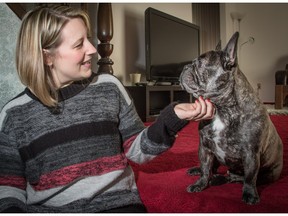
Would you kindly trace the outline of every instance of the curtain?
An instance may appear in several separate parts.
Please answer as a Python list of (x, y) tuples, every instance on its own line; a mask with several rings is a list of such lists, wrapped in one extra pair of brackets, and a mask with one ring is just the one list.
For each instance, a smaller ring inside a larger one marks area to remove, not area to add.
[(220, 7), (219, 3), (192, 3), (192, 15), (193, 23), (199, 26), (200, 28), (200, 53), (204, 53), (211, 50), (215, 50), (216, 47), (220, 41)]

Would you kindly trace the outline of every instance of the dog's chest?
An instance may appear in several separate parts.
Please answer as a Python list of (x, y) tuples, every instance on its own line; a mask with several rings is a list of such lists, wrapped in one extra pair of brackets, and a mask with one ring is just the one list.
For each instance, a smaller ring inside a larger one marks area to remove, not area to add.
[(222, 149), (221, 144), (223, 139), (223, 135), (226, 128), (225, 124), (222, 121), (217, 114), (212, 124), (212, 129), (214, 134), (212, 138), (214, 142), (215, 146), (214, 153), (215, 154), (223, 160), (225, 160), (226, 152), (225, 154), (225, 149)]
[[(237, 146), (235, 139), (235, 133), (237, 130), (231, 128), (231, 126), (217, 115), (216, 115), (214, 119), (208, 126), (203, 128), (201, 132), (202, 140), (202, 145), (206, 148), (207, 148), (216, 156), (218, 160), (225, 164), (228, 162), (226, 161), (231, 161), (238, 160), (239, 156), (239, 146)], [(232, 135), (230, 134), (234, 134), (234, 136)]]

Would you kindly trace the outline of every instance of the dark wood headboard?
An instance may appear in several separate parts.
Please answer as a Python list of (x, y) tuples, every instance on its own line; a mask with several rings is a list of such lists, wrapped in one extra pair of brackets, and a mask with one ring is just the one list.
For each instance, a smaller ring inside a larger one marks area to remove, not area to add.
[(112, 8), (111, 3), (99, 3), (98, 9), (97, 20), (97, 37), (100, 42), (97, 47), (97, 50), (101, 58), (99, 59), (97, 64), (99, 65), (97, 73), (109, 73), (113, 74), (113, 67), (112, 69), (113, 62), (110, 58), (111, 53), (112, 54), (113, 50), (113, 46), (110, 42), (113, 36), (113, 23)]

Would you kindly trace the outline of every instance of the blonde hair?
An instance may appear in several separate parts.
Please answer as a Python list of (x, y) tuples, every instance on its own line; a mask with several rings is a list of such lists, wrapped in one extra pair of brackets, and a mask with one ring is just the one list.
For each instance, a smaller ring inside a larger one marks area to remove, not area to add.
[(53, 107), (57, 106), (58, 100), (57, 91), (49, 66), (45, 64), (44, 49), (53, 52), (61, 43), (61, 31), (68, 21), (74, 18), (81, 18), (86, 25), (88, 34), (90, 33), (90, 23), (89, 16), (84, 11), (66, 6), (60, 5), (49, 5), (51, 6), (39, 7), (29, 12), (24, 16), (19, 32), (16, 50), (16, 65), (18, 74), (21, 82), (33, 92), (43, 104), (49, 107)]

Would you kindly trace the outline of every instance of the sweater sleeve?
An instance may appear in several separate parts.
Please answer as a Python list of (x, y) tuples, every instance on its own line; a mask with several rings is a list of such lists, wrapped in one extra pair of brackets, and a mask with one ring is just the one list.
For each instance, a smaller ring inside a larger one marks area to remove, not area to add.
[(136, 163), (140, 164), (148, 161), (153, 159), (158, 155), (168, 150), (173, 144), (175, 140), (175, 136), (179, 130), (181, 130), (188, 122), (187, 120), (183, 120), (179, 119), (177, 115), (175, 114), (174, 109), (175, 103), (172, 103), (163, 110), (162, 111), (156, 121), (150, 126), (142, 130), (142, 131), (131, 138), (126, 142), (126, 146), (130, 146), (129, 147), (126, 153), (126, 157)]
[(26, 185), (26, 181), (24, 175), (24, 167), (17, 148), (15, 143), (11, 137), (0, 131), (0, 212), (6, 212), (17, 213), (26, 211), (26, 190), (25, 192)]
[(118, 80), (114, 80), (114, 81), (118, 88), (119, 92), (119, 123), (118, 128), (121, 135), (123, 145), (123, 149), (125, 154), (128, 159), (136, 163), (143, 163), (148, 161), (152, 159), (163, 152), (167, 150), (171, 147), (175, 140), (175, 136), (179, 130), (183, 128), (188, 122), (187, 120), (183, 120), (179, 119), (174, 110), (175, 103), (170, 104), (164, 109), (162, 111), (155, 122), (150, 127), (145, 127), (143, 123), (138, 115), (132, 100), (125, 88)]
[(170, 147), (174, 143), (175, 139), (175, 135), (176, 135), (178, 131), (188, 124), (188, 120), (185, 120), (179, 119), (174, 110), (174, 106), (178, 103), (171, 103), (171, 104), (161, 111), (160, 115), (157, 119), (156, 122), (149, 127), (147, 133), (148, 138), (152, 141), (159, 144), (163, 144)]

